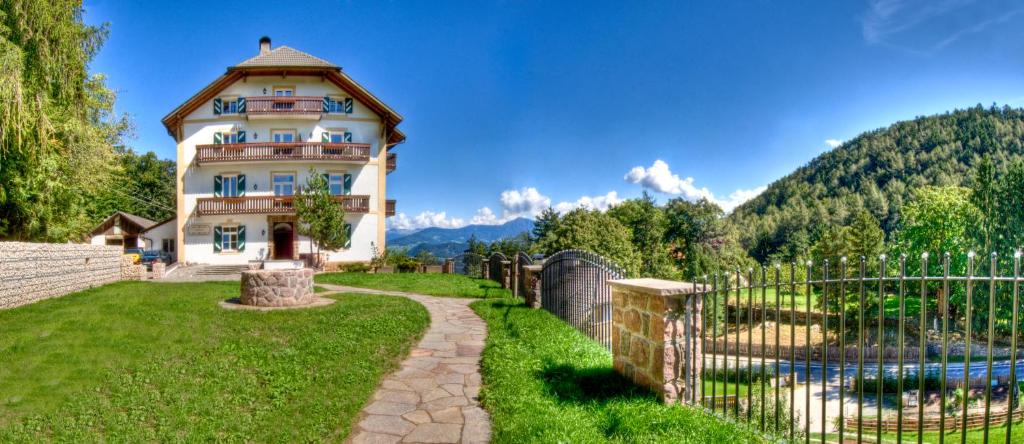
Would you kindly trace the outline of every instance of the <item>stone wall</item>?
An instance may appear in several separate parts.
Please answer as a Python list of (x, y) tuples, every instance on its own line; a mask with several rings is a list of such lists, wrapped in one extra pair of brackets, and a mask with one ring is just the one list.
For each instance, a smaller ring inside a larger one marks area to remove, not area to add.
[(641, 387), (651, 388), (666, 404), (700, 398), (700, 362), (702, 358), (700, 341), (701, 323), (701, 299), (692, 296), (693, 284), (652, 279), (628, 279), (609, 281), (612, 289), (612, 348), (614, 370)]
[(15, 307), (118, 281), (121, 275), (121, 262), (122, 250), (120, 246), (99, 246), (83, 244), (60, 244), (9, 242), (0, 242), (0, 309)]

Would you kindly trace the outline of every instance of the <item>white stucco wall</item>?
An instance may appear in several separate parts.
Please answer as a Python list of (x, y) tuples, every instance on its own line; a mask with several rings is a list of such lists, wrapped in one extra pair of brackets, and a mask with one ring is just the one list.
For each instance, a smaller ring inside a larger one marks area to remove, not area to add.
[[(181, 190), (183, 203), (178, 210), (178, 218), (183, 221), (182, 250), (177, 253), (179, 261), (194, 264), (243, 264), (247, 261), (267, 257), (268, 236), (272, 236), (272, 227), (268, 227), (267, 214), (249, 215), (195, 216), (195, 208), (198, 197), (213, 197), (215, 175), (246, 174), (246, 196), (273, 196), (272, 176), (273, 172), (295, 172), (297, 185), (304, 184), (311, 166), (320, 172), (337, 172), (351, 174), (353, 178), (351, 195), (370, 195), (370, 214), (347, 214), (346, 219), (353, 229), (352, 247), (344, 251), (329, 253), (329, 261), (369, 261), (372, 257), (371, 245), (380, 238), (385, 198), (380, 186), (379, 168), (384, 168), (382, 129), (380, 118), (356, 99), (351, 114), (325, 114), (319, 119), (261, 119), (247, 120), (246, 115), (214, 115), (211, 99), (186, 117), (183, 124), (183, 139), (179, 145), (179, 170), (184, 171)], [(296, 130), (301, 141), (319, 142), (323, 131), (352, 132), (352, 143), (366, 143), (371, 145), (371, 158), (369, 163), (288, 161), (261, 162), (207, 163), (197, 166), (193, 163), (197, 145), (213, 144), (214, 132), (246, 131), (246, 142), (267, 142), (271, 140), (271, 129)], [(335, 85), (316, 77), (251, 77), (230, 86), (217, 97), (243, 96), (248, 97), (271, 95), (275, 86), (295, 86), (295, 96), (335, 96), (342, 98), (351, 97)], [(213, 235), (189, 235), (187, 227), (193, 224), (223, 225), (235, 223), (246, 226), (246, 249), (239, 253), (213, 253)], [(299, 245), (301, 254), (309, 252), (309, 242), (300, 236)]]

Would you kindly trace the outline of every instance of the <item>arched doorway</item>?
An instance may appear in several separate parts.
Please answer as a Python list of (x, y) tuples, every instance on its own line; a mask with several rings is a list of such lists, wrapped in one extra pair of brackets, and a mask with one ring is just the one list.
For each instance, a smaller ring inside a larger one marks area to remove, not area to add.
[(294, 227), (292, 222), (277, 222), (273, 228), (273, 246), (272, 259), (294, 259)]

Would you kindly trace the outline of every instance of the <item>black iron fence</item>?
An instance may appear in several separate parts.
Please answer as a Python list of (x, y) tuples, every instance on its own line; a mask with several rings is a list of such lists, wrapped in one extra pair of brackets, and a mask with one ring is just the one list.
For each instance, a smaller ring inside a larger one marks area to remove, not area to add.
[(1019, 315), (1020, 253), (1010, 261), (993, 255), (980, 268), (973, 254), (930, 261), (927, 254), (908, 262), (906, 257), (848, 262), (778, 266), (700, 279), (696, 293), (682, 298), (701, 298), (703, 305), (701, 338), (684, 338), (703, 341), (702, 381), (686, 402), (747, 422), (767, 433), (792, 441), (849, 442), (987, 442), (991, 441), (1024, 442), (1019, 398), (1018, 347), (1021, 328)]
[(557, 253), (545, 259), (541, 273), (541, 306), (611, 350), (611, 322), (612, 310), (611, 289), (606, 281), (624, 278), (624, 272), (610, 261), (594, 253), (578, 250), (565, 250)]
[(458, 274), (476, 277), (482, 276), (482, 264), (486, 258), (479, 254), (466, 252), (468, 253), (460, 254), (448, 259), (452, 262), (451, 272)]

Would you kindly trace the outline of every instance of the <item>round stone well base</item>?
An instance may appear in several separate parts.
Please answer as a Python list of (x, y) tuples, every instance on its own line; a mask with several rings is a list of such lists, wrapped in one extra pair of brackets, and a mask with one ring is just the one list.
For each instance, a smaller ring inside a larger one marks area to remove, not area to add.
[(314, 292), (313, 277), (314, 273), (312, 269), (273, 269), (251, 270), (243, 271), (241, 275), (241, 295), (238, 302), (242, 305), (260, 307), (293, 307), (310, 305), (317, 299)]

